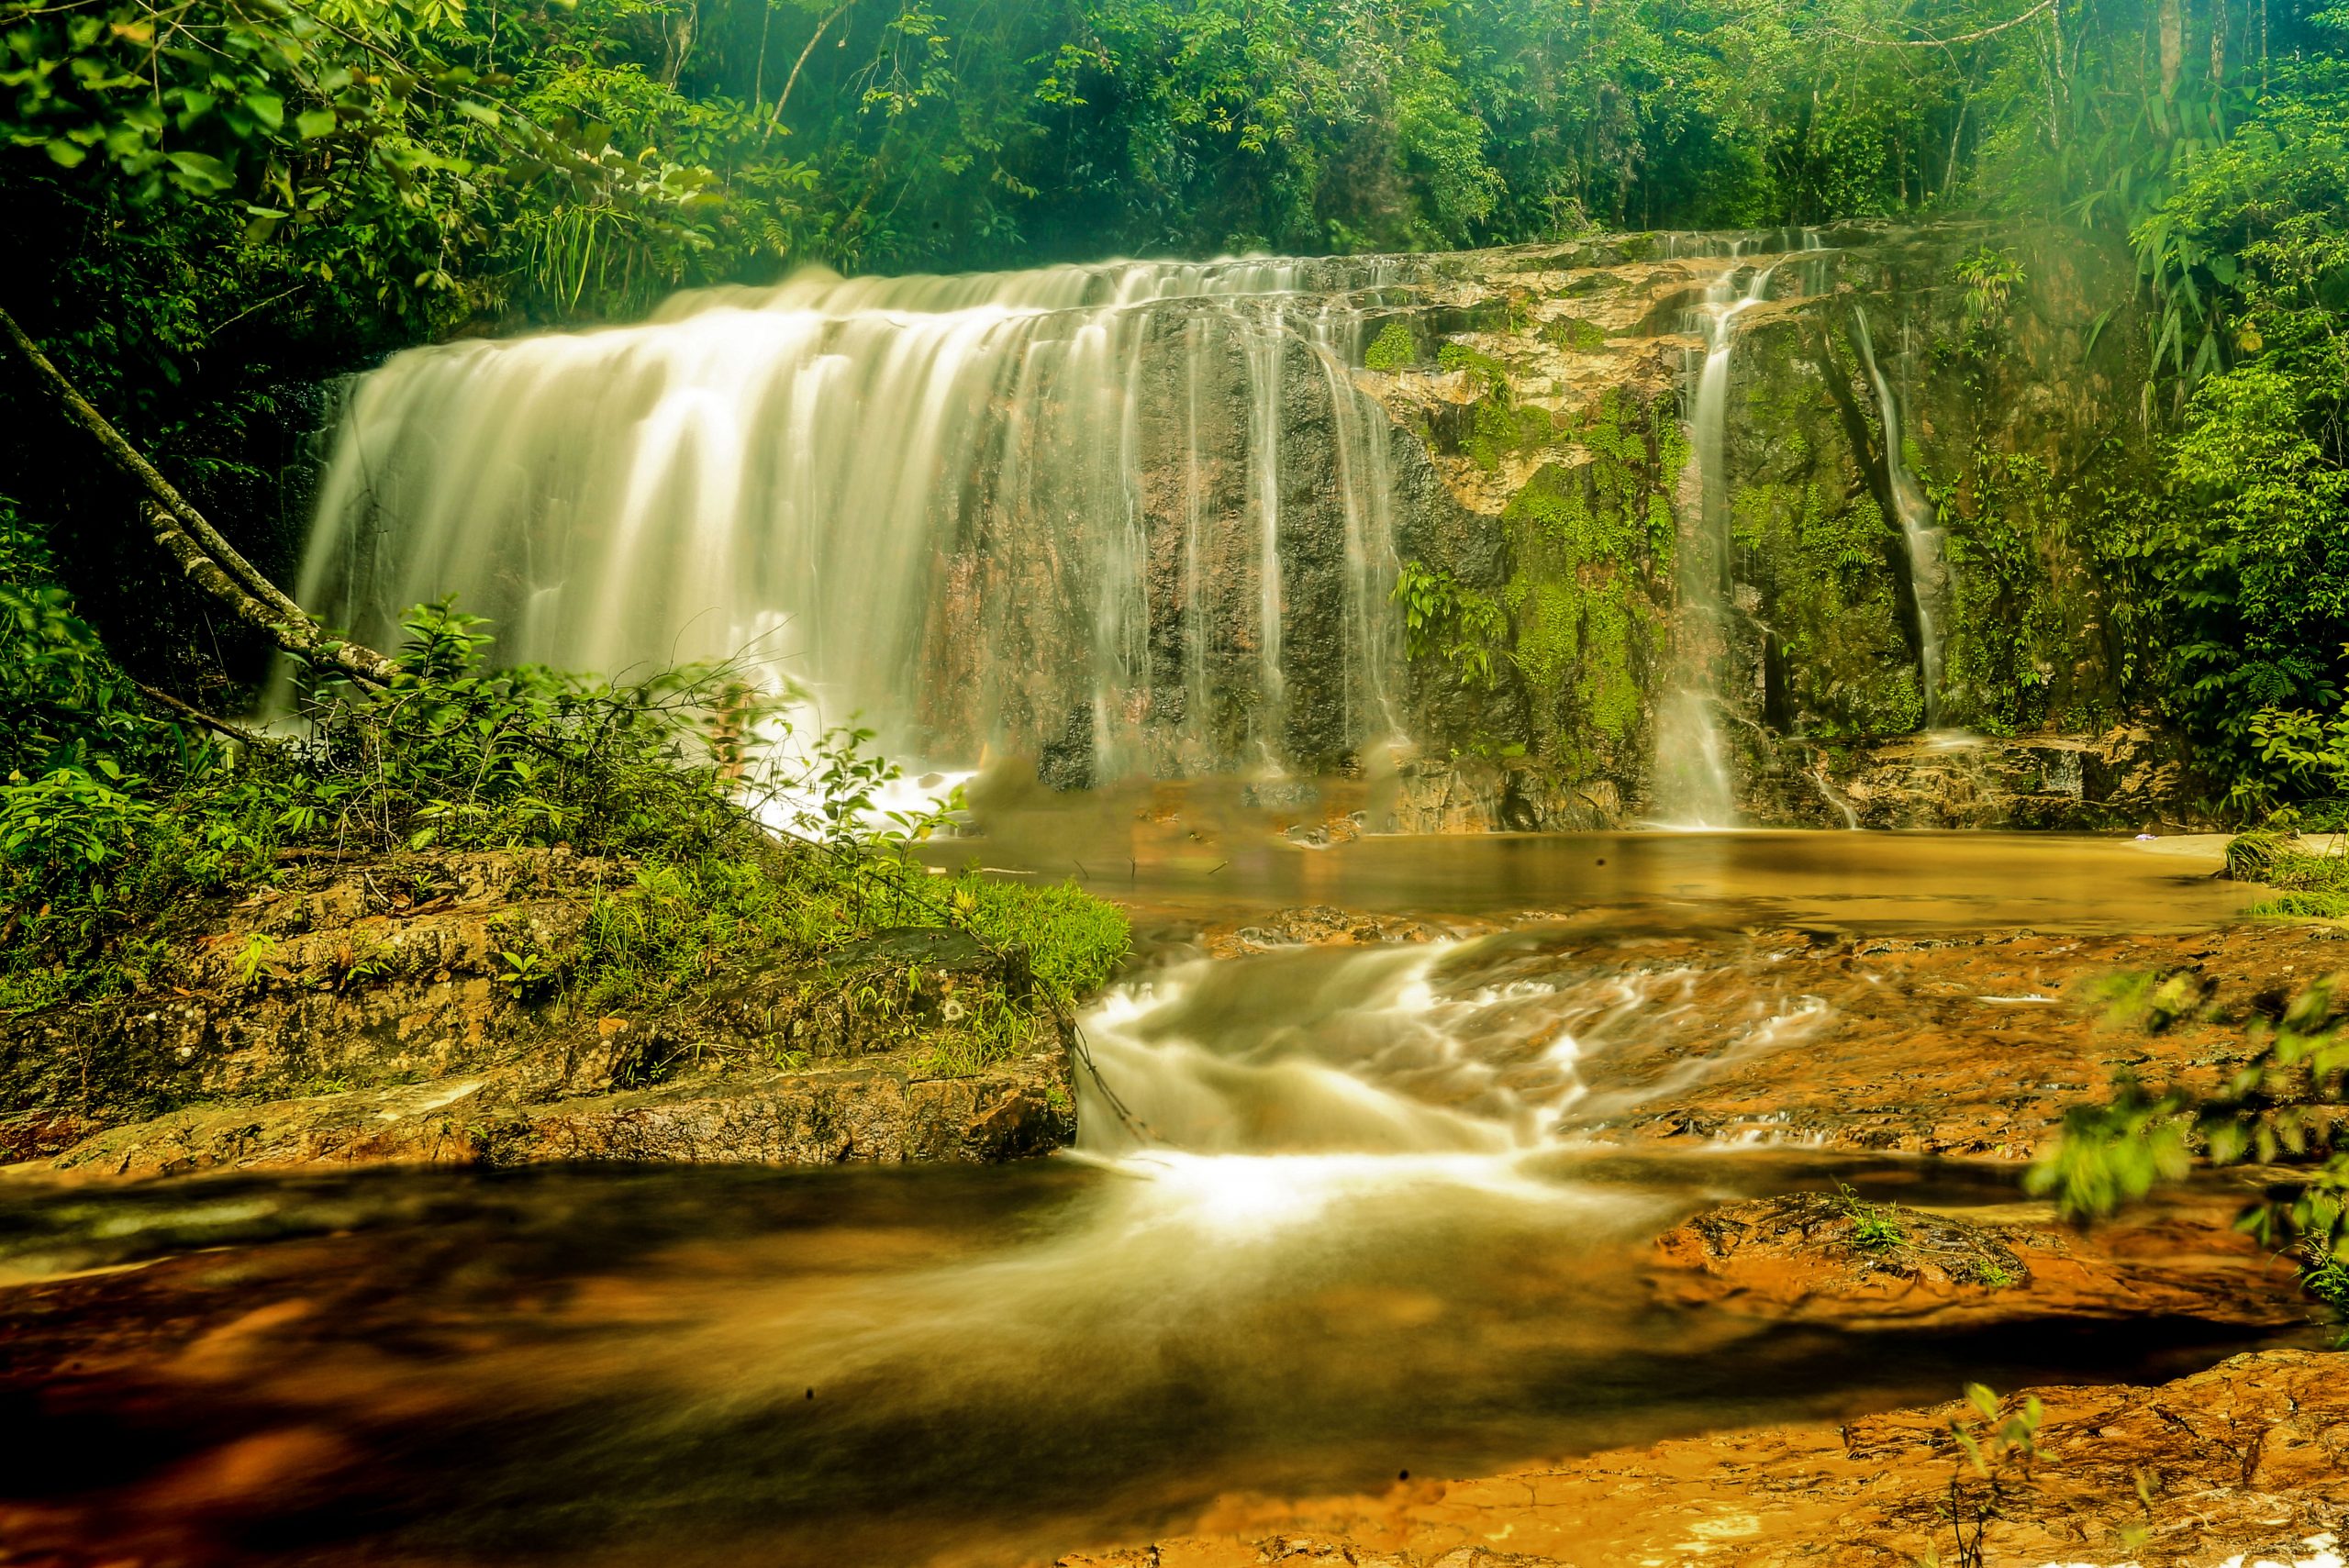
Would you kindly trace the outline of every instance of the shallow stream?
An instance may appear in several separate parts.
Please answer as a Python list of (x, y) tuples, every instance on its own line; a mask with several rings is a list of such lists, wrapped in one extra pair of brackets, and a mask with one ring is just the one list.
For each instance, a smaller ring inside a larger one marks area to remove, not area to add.
[(2232, 909), (2199, 863), (2113, 842), (1831, 835), (1446, 840), (1269, 851), (1243, 873), (1132, 864), (1152, 953), (1085, 1018), (1098, 1078), (1080, 1081), (1080, 1147), (1052, 1160), (990, 1169), (594, 1170), (221, 1177), (106, 1189), (0, 1184), (0, 1336), (17, 1373), (13, 1429), (39, 1436), (0, 1483), (0, 1516), (22, 1551), (71, 1540), (90, 1562), (996, 1563), (1030, 1562), (1184, 1525), (1221, 1496), (1348, 1492), (1701, 1429), (1944, 1399), (1965, 1380), (2147, 1378), (2208, 1363), (2235, 1347), (2196, 1325), (2052, 1323), (1959, 1336), (1792, 1325), (1666, 1304), (1642, 1273), (1649, 1240), (1710, 1201), (1848, 1183), (1864, 1194), (1954, 1208), (2012, 1202), (2010, 1173), (1763, 1146), (1637, 1148), (1559, 1132), (1560, 1118), (1609, 1092), (1592, 1044), (1655, 1028), (1799, 1046), (1816, 1000), (1785, 995), (1704, 1017), (1649, 982), (1552, 986), (1493, 964), (1475, 941), (1198, 957), (1184, 934), (1197, 918), (1308, 899), (1421, 917), (1526, 906), (1703, 930), (1753, 917), (1897, 923), (2197, 926)]

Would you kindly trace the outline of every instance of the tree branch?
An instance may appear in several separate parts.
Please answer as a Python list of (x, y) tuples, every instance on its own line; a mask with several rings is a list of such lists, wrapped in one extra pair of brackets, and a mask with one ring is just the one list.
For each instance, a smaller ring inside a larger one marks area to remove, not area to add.
[(780, 124), (782, 114), (798, 78), (817, 45), (831, 24), (854, 5), (855, 0), (842, 0), (842, 4), (822, 17), (795, 62), (767, 123), (766, 133), (771, 134)]
[(284, 615), (300, 616), (299, 608), (233, 549), (70, 383), (9, 314), (0, 309), (0, 329), (62, 406), (69, 418), (93, 437), (114, 462), (139, 484), (158, 504), (169, 510), (215, 560), (251, 595)]
[(66, 417), (93, 438), (112, 462), (145, 492), (141, 511), (156, 542), (196, 586), (284, 650), (307, 662), (372, 684), (387, 684), (398, 672), (394, 662), (365, 647), (334, 639), (220, 537), (200, 512), (184, 498), (71, 384), (7, 312), (0, 309), (0, 331), (61, 406)]
[(168, 693), (142, 683), (133, 682), (134, 686), (143, 696), (193, 722), (229, 739), (258, 748), (267, 746), (267, 737), (206, 714)]
[(1981, 40), (2017, 27), (2054, 8), (2059, 0), (2041, 0), (2040, 4), (2007, 21), (1965, 34), (1945, 39), (1931, 38), (1906, 40), (1866, 37), (1823, 25), (1820, 30), (1865, 45), (1890, 48), (1943, 48)]

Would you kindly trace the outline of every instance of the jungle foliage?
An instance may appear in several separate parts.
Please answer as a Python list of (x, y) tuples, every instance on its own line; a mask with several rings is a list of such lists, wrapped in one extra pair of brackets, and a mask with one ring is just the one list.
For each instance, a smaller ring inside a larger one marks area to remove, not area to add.
[(484, 625), (443, 605), (415, 612), (390, 685), (319, 683), (304, 693), (288, 739), (230, 741), (157, 701), (122, 673), (50, 573), (39, 545), (0, 503), (0, 1016), (163, 992), (183, 975), (187, 937), (224, 901), (349, 860), (429, 880), (450, 851), (562, 849), (579, 869), (563, 893), (588, 900), (583, 938), (564, 951), (507, 953), (507, 983), (517, 1003), (568, 1003), (596, 1012), (661, 1008), (722, 969), (818, 957), (891, 928), (957, 926), (1019, 962), (1041, 985), (1020, 995), (974, 993), (957, 1021), (925, 1036), (943, 1069), (975, 1069), (1029, 1036), (1051, 1009), (1099, 984), (1126, 950), (1127, 928), (1113, 909), (1074, 891), (935, 875), (908, 853), (937, 817), (876, 814), (873, 800), (895, 769), (861, 751), (862, 732), (839, 730), (746, 752), (747, 731), (775, 737), (781, 717), (727, 667), (689, 668), (615, 684), (530, 666), (490, 667)]
[[(1312, 252), (1507, 243), (1605, 227), (1790, 225), (1899, 214), (1998, 214), (2076, 223), (2134, 248), (2138, 298), (2110, 300), (2112, 319), (2146, 322), (2144, 419), (2168, 443), (2156, 490), (2101, 497), (2093, 559), (2119, 581), (2114, 616), (2143, 625), (2132, 706), (2160, 708), (2189, 734), (2216, 791), (2246, 814), (2306, 796), (2323, 770), (2277, 753), (2276, 736), (2326, 732), (2349, 677), (2349, 462), (2342, 405), (2349, 376), (2349, 9), (2308, 0), (0, 0), (0, 191), (11, 217), (0, 296), (79, 385), (264, 570), (289, 577), (309, 455), (333, 377), (401, 346), (465, 333), (635, 316), (676, 286), (772, 279), (802, 263), (896, 271), (1264, 248)], [(120, 502), (13, 377), (0, 377), (0, 477), (56, 546), (61, 582), (127, 668), (198, 703), (230, 707), (262, 666), (254, 646), (164, 581)], [(2014, 282), (1987, 265), (1968, 281), (1988, 317)], [(1434, 348), (1381, 339), (1380, 363), (1402, 364)]]
[(2143, 543), (2163, 591), (2168, 660), (2157, 672), (2168, 708), (2202, 748), (2209, 773), (2233, 783), (2232, 805), (2241, 815), (2349, 791), (2349, 756), (2338, 721), (2349, 640), (2349, 9), (2315, 18), (2335, 48), (2284, 68), (2227, 137), (2184, 162), (2165, 195), (2130, 234), (2150, 297), (2154, 380), (2146, 388), (2149, 418), (2175, 410), (2176, 433), (2168, 447), (2166, 506)]

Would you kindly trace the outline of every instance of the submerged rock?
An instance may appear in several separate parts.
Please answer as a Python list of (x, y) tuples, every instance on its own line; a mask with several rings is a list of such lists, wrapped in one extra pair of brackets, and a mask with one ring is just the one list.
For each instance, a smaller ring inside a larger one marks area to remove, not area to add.
[(2307, 1321), (2310, 1313), (2291, 1269), (2228, 1229), (2240, 1200), (2224, 1195), (2090, 1233), (2057, 1228), (2051, 1209), (2020, 1204), (2030, 1219), (1989, 1224), (1896, 1203), (1870, 1203), (1847, 1193), (1803, 1193), (1730, 1204), (1701, 1213), (1656, 1239), (1650, 1283), (1660, 1299), (1681, 1305), (1720, 1306), (1748, 1316), (1864, 1327), (1951, 1328), (2034, 1318), (2177, 1318), (2243, 1327), (2281, 1327)]
[(1965, 1295), (1987, 1295), (2029, 1284), (2030, 1268), (1996, 1230), (1896, 1204), (1868, 1204), (1851, 1195), (1807, 1193), (1730, 1205), (1700, 1214), (1657, 1240), (1655, 1251), (1667, 1268), (1685, 1272), (1681, 1297), (1717, 1296), (1802, 1313), (1817, 1304), (1834, 1315), (1874, 1315), (1923, 1306), (1930, 1309)]

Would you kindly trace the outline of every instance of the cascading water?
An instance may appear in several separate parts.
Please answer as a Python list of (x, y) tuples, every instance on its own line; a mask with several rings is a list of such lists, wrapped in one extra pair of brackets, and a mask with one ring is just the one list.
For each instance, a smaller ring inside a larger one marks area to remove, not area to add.
[(1932, 729), (1939, 720), (1945, 662), (1945, 639), (1953, 586), (1945, 551), (1945, 531), (1936, 524), (1934, 510), (1907, 462), (1899, 404), (1879, 365), (1873, 348), (1865, 311), (1854, 305), (1853, 317), (1855, 342), (1875, 394), (1880, 417), (1887, 479), (1904, 541), (1917, 612), (1924, 726)]
[(406, 604), (447, 594), (496, 622), (503, 655), (610, 673), (741, 653), (807, 685), (832, 717), (861, 709), (901, 756), (973, 762), (991, 747), (1041, 752), (1073, 784), (1102, 768), (1174, 773), (1243, 765), (1328, 767), (1393, 731), (1386, 692), (1398, 648), (1386, 601), (1396, 571), (1385, 414), (1350, 384), (1383, 264), (1239, 261), (1195, 265), (1126, 263), (960, 278), (852, 279), (806, 272), (770, 291), (717, 290), (681, 296), (643, 326), (415, 350), (357, 384), (336, 436), (301, 592), (362, 635), (384, 636)]
[[(1733, 772), (1716, 715), (1722, 706), (1721, 667), (1729, 639), (1732, 567), (1731, 489), (1726, 453), (1729, 388), (1741, 315), (1770, 298), (1779, 262), (1750, 267), (1739, 263), (1742, 244), (1731, 251), (1732, 261), (1711, 283), (1689, 324), (1703, 340), (1704, 355), (1687, 407), (1695, 481), (1695, 528), (1683, 531), (1679, 561), (1678, 680), (1659, 703), (1656, 729), (1655, 798), (1660, 816), (1676, 826), (1726, 827), (1737, 821)], [(1816, 237), (1804, 230), (1799, 249), (1817, 250)]]

